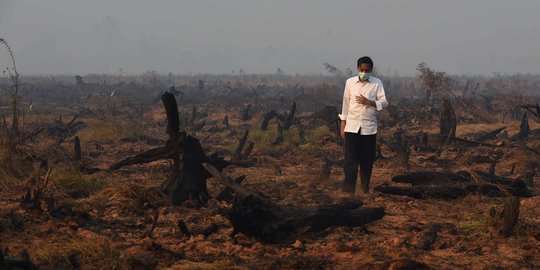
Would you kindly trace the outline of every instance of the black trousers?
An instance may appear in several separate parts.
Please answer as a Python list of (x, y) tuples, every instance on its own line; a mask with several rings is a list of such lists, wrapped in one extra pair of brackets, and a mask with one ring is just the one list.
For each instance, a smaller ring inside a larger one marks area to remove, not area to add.
[(345, 132), (345, 162), (344, 166), (345, 178), (343, 186), (343, 191), (351, 193), (355, 193), (358, 171), (358, 167), (360, 167), (361, 186), (364, 193), (368, 193), (373, 164), (375, 160), (376, 144), (376, 134), (370, 135), (360, 135), (360, 133), (353, 133)]

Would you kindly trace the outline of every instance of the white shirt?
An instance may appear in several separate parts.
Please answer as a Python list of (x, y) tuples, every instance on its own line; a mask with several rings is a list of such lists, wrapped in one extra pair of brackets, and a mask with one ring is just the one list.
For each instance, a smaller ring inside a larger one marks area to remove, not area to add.
[[(361, 82), (357, 76), (348, 79), (345, 84), (343, 99), (342, 113), (339, 115), (340, 119), (346, 121), (345, 132), (356, 133), (360, 132), (361, 135), (371, 135), (377, 133), (377, 120), (376, 111), (380, 111), (388, 106), (382, 81), (376, 77), (370, 76), (368, 82)], [(375, 101), (376, 108), (370, 105), (358, 104), (355, 97), (362, 95), (368, 99)]]

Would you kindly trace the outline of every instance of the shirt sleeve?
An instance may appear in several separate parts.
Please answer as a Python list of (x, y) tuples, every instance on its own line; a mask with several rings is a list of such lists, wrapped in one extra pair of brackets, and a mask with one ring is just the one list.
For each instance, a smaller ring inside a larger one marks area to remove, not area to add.
[(382, 110), (388, 106), (388, 103), (386, 99), (384, 88), (382, 82), (377, 88), (377, 98), (375, 102), (377, 111), (381, 111)]
[(346, 120), (348, 114), (349, 104), (350, 94), (347, 82), (346, 81), (345, 85), (343, 97), (342, 113), (338, 115), (341, 120)]

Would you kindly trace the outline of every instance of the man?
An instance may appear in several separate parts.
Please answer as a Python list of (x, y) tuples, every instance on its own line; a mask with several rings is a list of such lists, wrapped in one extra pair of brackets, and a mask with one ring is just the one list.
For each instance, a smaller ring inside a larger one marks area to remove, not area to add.
[(350, 78), (346, 81), (344, 91), (342, 112), (339, 116), (341, 120), (341, 136), (345, 141), (345, 163), (344, 167), (345, 177), (343, 191), (354, 195), (359, 165), (362, 190), (364, 193), (368, 193), (373, 164), (375, 159), (376, 144), (377, 122), (376, 111), (380, 111), (388, 106), (383, 85), (380, 79), (370, 75), (373, 69), (373, 62), (370, 57), (365, 56), (358, 59), (357, 64), (358, 72), (358, 76)]

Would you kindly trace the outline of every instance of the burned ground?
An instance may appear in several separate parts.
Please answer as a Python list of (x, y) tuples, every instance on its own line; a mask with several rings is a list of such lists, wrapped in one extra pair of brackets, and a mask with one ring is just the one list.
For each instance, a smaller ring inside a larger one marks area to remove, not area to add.
[[(5, 265), (20, 264), (22, 268), (65, 269), (398, 269), (493, 269), (534, 268), (540, 266), (540, 201), (539, 197), (540, 123), (533, 107), (528, 111), (518, 106), (538, 103), (538, 97), (502, 95), (503, 99), (515, 98), (513, 107), (495, 106), (502, 96), (486, 98), (470, 94), (450, 98), (458, 121), (454, 136), (440, 133), (439, 102), (429, 103), (409, 97), (413, 90), (400, 96), (392, 91), (405, 91), (410, 82), (394, 83), (387, 90), (391, 107), (380, 115), (379, 151), (372, 178), (373, 191), (366, 195), (359, 194), (353, 199), (363, 203), (362, 208), (384, 208), (385, 217), (360, 226), (336, 226), (313, 232), (309, 226), (297, 228), (281, 240), (269, 241), (234, 230), (230, 215), (235, 199), (233, 191), (223, 194), (225, 186), (214, 177), (206, 180), (210, 198), (204, 205), (172, 204), (162, 186), (170, 173), (171, 161), (166, 159), (109, 170), (115, 162), (165, 144), (167, 140), (167, 117), (159, 98), (164, 90), (173, 91), (163, 83), (168, 79), (148, 75), (139, 81), (102, 83), (33, 81), (22, 92), (34, 99), (32, 112), (26, 109), (19, 143), (14, 151), (2, 150), (0, 158), (0, 247)], [(336, 111), (340, 104), (342, 86), (334, 79), (299, 78), (297, 83), (290, 77), (269, 76), (264, 81), (260, 78), (206, 78), (202, 86), (198, 79), (178, 79), (174, 91), (178, 104), (180, 129), (199, 139), (206, 156), (215, 153), (231, 163), (221, 174), (239, 182), (242, 186), (281, 206), (312, 207), (342, 203), (351, 199), (340, 193), (342, 178), (342, 145), (336, 131)], [(423, 171), (439, 173), (426, 185), (393, 180), (398, 176)], [(512, 200), (518, 202), (517, 221), (508, 233), (500, 231), (510, 210), (503, 211)], [(404, 196), (375, 191), (382, 187), (415, 188), (422, 196)], [(478, 191), (483, 185), (487, 192), (468, 192), (462, 196), (440, 196), (441, 185)], [(462, 187), (460, 179), (446, 176), (459, 172), (467, 173), (469, 187)], [(505, 180), (526, 190), (527, 194), (513, 194)], [(74, 142), (76, 136), (80, 140), (81, 160), (75, 159)], [(264, 116), (274, 110), (266, 130), (260, 129)], [(522, 115), (528, 113), (528, 131), (524, 136)], [(294, 101), (296, 110), (292, 122), (289, 115)], [(237, 146), (248, 130), (243, 148)], [(503, 182), (493, 182), (491, 177), (505, 178)]]

